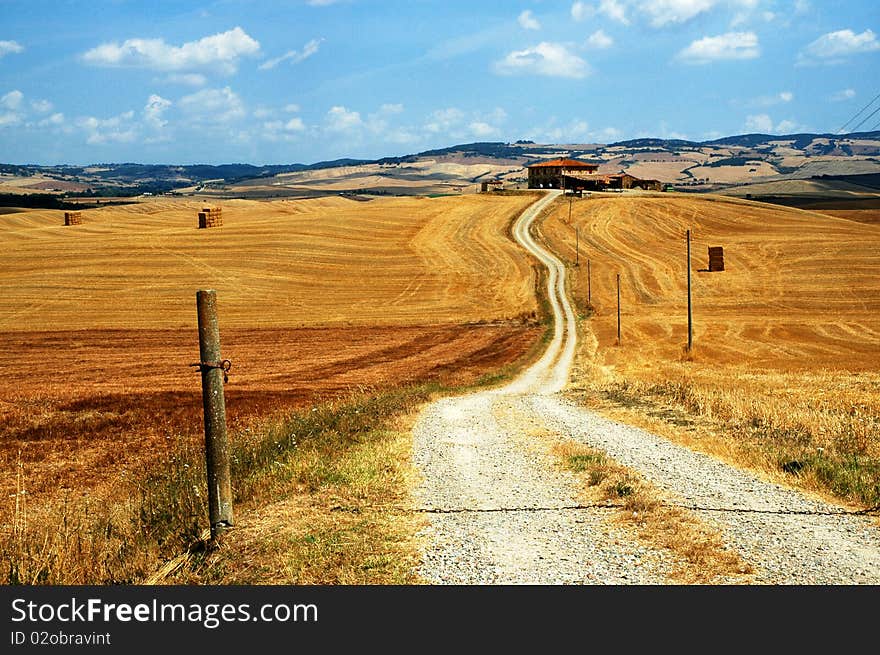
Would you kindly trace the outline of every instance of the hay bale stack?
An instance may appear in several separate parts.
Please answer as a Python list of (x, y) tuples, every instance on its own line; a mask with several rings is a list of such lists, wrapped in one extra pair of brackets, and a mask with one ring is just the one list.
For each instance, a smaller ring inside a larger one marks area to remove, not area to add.
[(73, 225), (77, 225), (82, 223), (82, 211), (65, 211), (64, 216), (64, 226)]
[(724, 271), (724, 258), (723, 247), (708, 247), (709, 265), (709, 272), (720, 271)]
[(222, 212), (220, 207), (204, 207), (201, 212), (198, 213), (199, 223), (199, 228), (207, 228), (222, 226)]

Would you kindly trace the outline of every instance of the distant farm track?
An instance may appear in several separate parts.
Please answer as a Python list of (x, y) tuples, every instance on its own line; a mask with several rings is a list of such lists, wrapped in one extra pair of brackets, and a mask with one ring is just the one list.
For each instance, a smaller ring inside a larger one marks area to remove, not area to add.
[(528, 195), (443, 197), (439, 198), (392, 198), (361, 202), (337, 198), (285, 202), (221, 201), (224, 225), (220, 228), (196, 229), (200, 202), (160, 198), (135, 204), (84, 211), (83, 225), (64, 227), (62, 211), (29, 211), (0, 217), (0, 240), (4, 245), (4, 262), (0, 272), (0, 330), (118, 329), (123, 328), (166, 329), (195, 325), (194, 294), (198, 288), (214, 288), (218, 294), (223, 327), (285, 327), (319, 325), (418, 325), (503, 320), (535, 313), (533, 270), (506, 232), (511, 219), (535, 199)]
[[(568, 203), (561, 203), (541, 227), (551, 246), (568, 261), (575, 262), (575, 228), (579, 228), (581, 265), (573, 275), (572, 285), (581, 308), (587, 296), (587, 258), (592, 272), (592, 301), (597, 310), (589, 325), (609, 363), (634, 362), (638, 367), (655, 360), (678, 360), (687, 341), (686, 230), (691, 228), (695, 344), (699, 360), (706, 363), (756, 365), (773, 368), (846, 368), (850, 370), (876, 370), (880, 359), (880, 227), (817, 213), (742, 201), (708, 197), (640, 196), (579, 198), (573, 202), (571, 225), (568, 221)], [(609, 348), (616, 340), (616, 274), (621, 274), (622, 349)], [(708, 246), (724, 247), (725, 271), (708, 273)]]

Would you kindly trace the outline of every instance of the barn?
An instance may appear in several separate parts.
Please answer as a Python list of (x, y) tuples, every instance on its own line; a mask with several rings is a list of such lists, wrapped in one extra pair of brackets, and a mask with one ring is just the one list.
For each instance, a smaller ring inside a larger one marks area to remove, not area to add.
[(580, 178), (594, 174), (598, 168), (598, 165), (572, 159), (554, 159), (533, 164), (528, 166), (528, 188), (566, 188), (565, 182), (567, 178)]

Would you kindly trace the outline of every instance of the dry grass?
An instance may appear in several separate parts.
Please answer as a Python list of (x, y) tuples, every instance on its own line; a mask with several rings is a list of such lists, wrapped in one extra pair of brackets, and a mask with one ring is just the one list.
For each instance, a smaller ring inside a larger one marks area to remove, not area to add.
[(578, 475), (584, 485), (582, 494), (586, 502), (611, 502), (620, 508), (616, 513), (616, 522), (627, 527), (635, 527), (640, 540), (655, 547), (669, 551), (677, 563), (671, 574), (672, 581), (682, 584), (745, 584), (753, 570), (737, 553), (726, 547), (720, 532), (705, 525), (687, 511), (665, 501), (656, 489), (635, 473), (607, 458), (604, 453), (575, 442), (565, 442), (552, 446), (551, 451), (564, 467)]
[[(591, 260), (593, 312), (587, 312), (574, 391), (596, 406), (611, 403), (618, 415), (743, 466), (752, 468), (773, 479), (827, 494), (860, 508), (880, 503), (880, 375), (880, 282), (872, 272), (880, 262), (880, 227), (809, 212), (735, 200), (658, 195), (651, 197), (575, 200), (569, 225), (567, 200), (541, 226), (546, 240), (569, 260), (574, 260), (574, 225), (580, 227), (582, 260)], [(689, 353), (684, 349), (687, 340), (685, 230), (691, 228), (695, 349)], [(706, 273), (706, 246), (724, 246), (726, 271)], [(583, 266), (574, 270), (573, 295), (582, 312), (586, 304), (587, 282)], [(616, 346), (616, 275), (621, 273), (622, 345)]]

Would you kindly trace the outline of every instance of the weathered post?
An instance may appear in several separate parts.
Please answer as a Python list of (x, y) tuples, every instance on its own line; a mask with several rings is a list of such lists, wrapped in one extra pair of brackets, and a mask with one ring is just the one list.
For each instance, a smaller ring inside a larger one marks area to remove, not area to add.
[(621, 331), (620, 308), (620, 274), (617, 274), (617, 342), (619, 346), (621, 343)]
[(580, 228), (576, 227), (576, 267), (579, 267), (579, 229)]
[(193, 366), (199, 366), (201, 373), (203, 402), (209, 515), (212, 542), (227, 528), (233, 525), (232, 499), (229, 450), (227, 438), (224, 385), (231, 362), (221, 359), (219, 331), (216, 308), (216, 290), (198, 290), (197, 298), (200, 362)]
[(692, 349), (693, 336), (692, 325), (692, 302), (691, 279), (691, 236), (689, 228), (687, 231), (687, 301), (688, 323), (688, 342), (687, 349), (689, 353)]
[(588, 289), (588, 297), (587, 299), (588, 303), (588, 307), (591, 306), (591, 261), (589, 258), (587, 261), (587, 267)]

